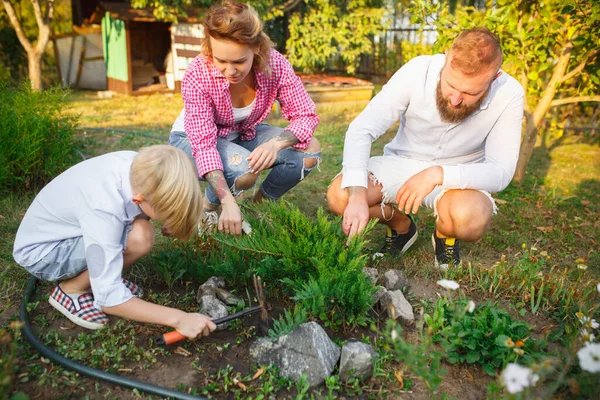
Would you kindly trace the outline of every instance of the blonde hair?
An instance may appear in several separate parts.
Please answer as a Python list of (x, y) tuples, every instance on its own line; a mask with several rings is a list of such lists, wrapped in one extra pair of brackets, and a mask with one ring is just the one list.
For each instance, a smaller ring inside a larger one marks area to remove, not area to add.
[(485, 27), (476, 27), (462, 32), (454, 41), (451, 47), (450, 52), (452, 56), (451, 66), (469, 77), (486, 71), (494, 67), (496, 71), (500, 69), (503, 56), (499, 38)]
[(131, 183), (134, 190), (142, 195), (153, 208), (159, 218), (177, 239), (188, 240), (196, 230), (201, 211), (202, 195), (196, 172), (191, 161), (183, 151), (168, 145), (154, 145), (140, 150), (133, 160), (130, 175)]
[(271, 70), (269, 63), (269, 57), (270, 49), (274, 47), (273, 43), (263, 30), (263, 24), (254, 8), (244, 3), (232, 0), (225, 0), (218, 4), (211, 7), (204, 16), (203, 24), (204, 32), (204, 37), (202, 41), (203, 54), (208, 60), (212, 60), (212, 49), (210, 45), (210, 37), (220, 40), (227, 40), (235, 42), (239, 44), (246, 45), (255, 53), (254, 60), (254, 68), (270, 76)]

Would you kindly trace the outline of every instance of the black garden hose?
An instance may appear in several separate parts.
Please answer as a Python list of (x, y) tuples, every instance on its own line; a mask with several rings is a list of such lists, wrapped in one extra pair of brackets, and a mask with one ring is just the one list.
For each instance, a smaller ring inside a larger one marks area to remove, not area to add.
[(22, 329), (23, 334), (32, 347), (45, 357), (62, 366), (68, 369), (91, 378), (105, 381), (109, 383), (141, 391), (150, 394), (168, 398), (188, 400), (207, 399), (191, 395), (178, 391), (136, 380), (127, 378), (92, 368), (88, 366), (73, 361), (55, 352), (43, 344), (34, 334), (31, 328), (27, 307), (28, 303), (35, 292), (37, 282), (37, 278), (33, 276), (29, 280), (21, 303), (20, 312), (20, 318), (24, 325)]

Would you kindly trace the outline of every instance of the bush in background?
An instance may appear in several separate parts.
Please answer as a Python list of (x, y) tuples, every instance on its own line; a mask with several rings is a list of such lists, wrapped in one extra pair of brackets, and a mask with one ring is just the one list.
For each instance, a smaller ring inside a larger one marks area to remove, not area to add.
[(68, 92), (58, 88), (50, 89), (43, 92), (34, 92), (29, 89), (29, 83), (25, 82), (17, 89), (10, 88), (4, 83), (0, 83), (0, 193), (12, 192), (22, 192), (40, 188), (75, 162), (75, 145), (72, 137), (77, 121), (77, 117), (65, 116), (61, 114)]

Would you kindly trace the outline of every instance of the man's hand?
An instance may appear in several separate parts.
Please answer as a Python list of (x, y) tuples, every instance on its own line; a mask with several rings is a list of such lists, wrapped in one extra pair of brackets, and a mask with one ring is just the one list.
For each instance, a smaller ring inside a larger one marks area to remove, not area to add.
[(242, 218), (240, 209), (238, 205), (233, 197), (229, 197), (221, 202), (222, 206), (222, 211), (219, 217), (218, 226), (219, 231), (237, 236), (241, 234)]
[(366, 188), (356, 186), (347, 188), (349, 196), (348, 203), (343, 215), (342, 226), (343, 233), (347, 235), (350, 238), (362, 231), (366, 226), (369, 220), (369, 208), (367, 200), (367, 192)]
[(257, 174), (266, 169), (270, 168), (276, 160), (278, 152), (281, 150), (281, 142), (276, 141), (276, 137), (267, 142), (262, 144), (254, 149), (247, 159), (249, 162), (249, 167), (253, 173)]
[(187, 337), (192, 339), (198, 336), (207, 336), (216, 329), (216, 325), (212, 322), (211, 318), (199, 313), (185, 313), (180, 322), (175, 328), (178, 332)]
[(398, 191), (396, 197), (396, 201), (398, 205), (398, 209), (408, 214), (412, 212), (413, 214), (417, 213), (420, 206), (423, 200), (435, 187), (435, 186), (443, 183), (443, 169), (439, 166), (434, 166), (426, 169), (409, 178)]

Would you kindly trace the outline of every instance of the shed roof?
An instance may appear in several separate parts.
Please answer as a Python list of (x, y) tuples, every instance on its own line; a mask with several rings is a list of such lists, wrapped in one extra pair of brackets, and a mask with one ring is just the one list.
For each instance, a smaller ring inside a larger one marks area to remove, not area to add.
[[(105, 2), (101, 0), (96, 9), (88, 19), (87, 24), (100, 24), (102, 19), (106, 13), (109, 13), (112, 18), (128, 21), (145, 22), (158, 22), (153, 13), (154, 8), (148, 8), (138, 9), (132, 8), (126, 3)], [(200, 10), (196, 9), (191, 9), (186, 11), (189, 17), (185, 18), (180, 18), (178, 22), (192, 22), (190, 23), (200, 22), (199, 18), (192, 16), (200, 14)]]

